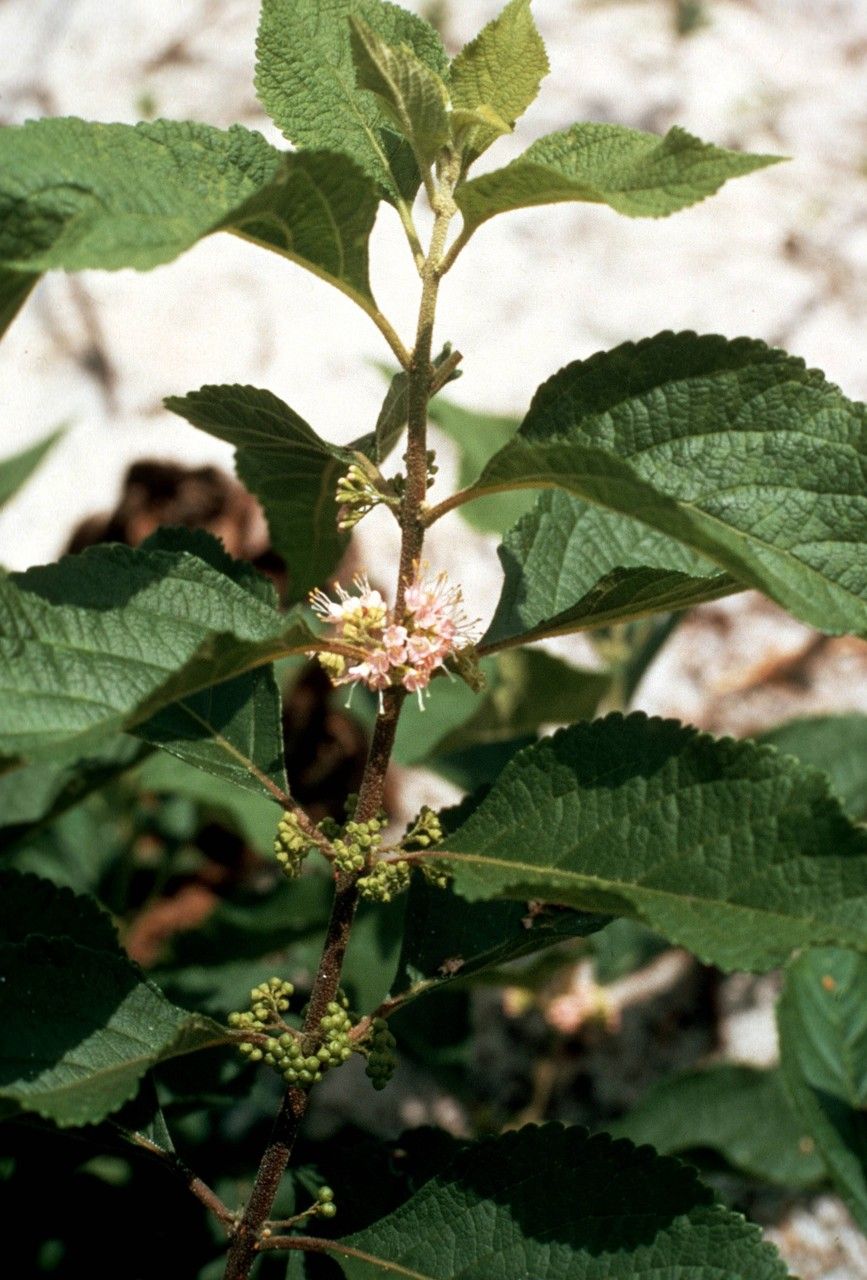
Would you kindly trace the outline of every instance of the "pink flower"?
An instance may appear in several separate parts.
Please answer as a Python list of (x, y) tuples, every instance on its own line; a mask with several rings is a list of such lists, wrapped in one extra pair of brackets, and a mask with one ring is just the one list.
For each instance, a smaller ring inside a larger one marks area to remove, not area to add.
[(418, 570), (405, 592), (403, 613), (399, 616), (387, 606), (380, 592), (372, 589), (366, 576), (358, 576), (352, 581), (357, 594), (353, 595), (335, 583), (338, 600), (334, 601), (321, 591), (312, 592), (310, 599), (312, 608), (326, 624), (335, 628), (338, 640), (358, 657), (344, 668), (330, 655), (322, 654), (323, 664), (336, 685), (360, 683), (379, 693), (388, 687), (400, 685), (409, 692), (417, 693), (423, 707), (422, 693), (428, 686), (435, 670), (444, 665), (449, 656), (458, 652), (472, 642), (471, 627), (463, 612), (460, 589), (449, 586), (445, 573), (426, 580)]

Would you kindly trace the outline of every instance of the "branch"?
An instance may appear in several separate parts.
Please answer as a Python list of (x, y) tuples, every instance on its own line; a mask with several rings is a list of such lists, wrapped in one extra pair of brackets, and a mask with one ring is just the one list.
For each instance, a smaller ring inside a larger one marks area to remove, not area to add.
[(228, 1229), (234, 1224), (235, 1216), (214, 1191), (172, 1152), (168, 1151), (138, 1132), (130, 1132), (125, 1134), (133, 1144), (159, 1159), (184, 1182), (194, 1196)]

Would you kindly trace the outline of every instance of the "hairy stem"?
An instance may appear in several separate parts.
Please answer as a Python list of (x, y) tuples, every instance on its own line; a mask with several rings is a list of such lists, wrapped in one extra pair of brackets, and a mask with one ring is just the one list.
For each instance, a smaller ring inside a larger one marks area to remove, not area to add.
[[(396, 593), (396, 612), (403, 608), (405, 592), (417, 569), (426, 528), (422, 517), (428, 480), (427, 433), (428, 404), (436, 384), (432, 360), (433, 333), (443, 254), (449, 226), (456, 210), (452, 197), (453, 178), (446, 174), (435, 196), (435, 219), (428, 256), (419, 264), (423, 283), (415, 348), (408, 359), (408, 435), (405, 494), (400, 508), (401, 550)], [(309, 1100), (309, 1091), (290, 1085), (276, 1119), (248, 1201), (229, 1248), (223, 1280), (246, 1280), (260, 1248), (271, 1247), (261, 1235), (290, 1158)], [(303, 1027), (305, 1035), (316, 1037), (328, 1004), (336, 997), (358, 901), (357, 876), (338, 873), (330, 920)], [(385, 781), (405, 693), (401, 688), (386, 689), (375, 725), (355, 813), (357, 821), (370, 820), (383, 808)], [(461, 359), (457, 355), (450, 364), (450, 373)]]

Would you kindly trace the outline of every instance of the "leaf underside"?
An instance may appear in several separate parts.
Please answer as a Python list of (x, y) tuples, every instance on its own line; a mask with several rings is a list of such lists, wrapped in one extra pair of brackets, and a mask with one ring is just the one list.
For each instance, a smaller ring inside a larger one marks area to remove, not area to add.
[(197, 427), (236, 446), (236, 467), (239, 477), (262, 504), (267, 519), (273, 547), (286, 563), (290, 601), (302, 601), (311, 589), (329, 580), (346, 550), (349, 536), (337, 529), (336, 484), (353, 459), (351, 451), (327, 444), (286, 404), (270, 392), (247, 386), (206, 386), (183, 397), (169, 397), (165, 406)]
[(677, 126), (663, 137), (608, 123), (582, 123), (540, 139), (507, 167), (471, 180), (458, 188), (455, 198), (470, 234), (491, 217), (517, 209), (567, 201), (600, 203), (631, 217), (663, 217), (688, 207), (715, 193), (727, 180), (750, 173), (779, 161), (780, 157), (747, 154), (729, 151), (703, 142)]
[(792, 962), (777, 1012), (783, 1075), (796, 1111), (814, 1141), (832, 1179), (862, 1230), (867, 1230), (867, 958), (847, 950), (825, 949), (808, 952)]

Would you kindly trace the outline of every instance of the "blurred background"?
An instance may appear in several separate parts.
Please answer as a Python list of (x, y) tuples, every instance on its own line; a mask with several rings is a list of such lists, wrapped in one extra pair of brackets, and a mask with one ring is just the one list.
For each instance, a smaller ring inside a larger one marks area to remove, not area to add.
[[(481, 162), (498, 167), (539, 135), (580, 120), (605, 120), (661, 133), (675, 123), (726, 147), (788, 155), (792, 161), (729, 184), (712, 200), (665, 220), (632, 221), (595, 206), (560, 206), (496, 219), (483, 228), (444, 287), (438, 334), (464, 352), (463, 378), (448, 391), (453, 402), (477, 412), (520, 417), (537, 385), (567, 361), (669, 328), (759, 337), (820, 367), (854, 399), (867, 398), (867, 0), (535, 0), (536, 15), (553, 67), (529, 116)], [(193, 469), (232, 466), (231, 449), (162, 410), (161, 399), (213, 382), (248, 382), (276, 392), (327, 438), (344, 443), (372, 427), (382, 401), (387, 350), (363, 313), (303, 270), (229, 236), (216, 236), (153, 273), (53, 275), (42, 282), (0, 346), (0, 457), (63, 425), (66, 435), (19, 496), (0, 513), (0, 564), (13, 570), (56, 558), (71, 541), (109, 534), (136, 542), (157, 519), (209, 522), (235, 553), (259, 557), (267, 550), (258, 514), (214, 473), (141, 468), (123, 488), (130, 465), (146, 458)], [(252, 89), (257, 0), (0, 0), (0, 123), (67, 113), (105, 121), (189, 117), (223, 127), (239, 121), (279, 142)], [(793, 717), (833, 711), (867, 711), (867, 646), (859, 641), (820, 637), (751, 592), (695, 611), (684, 619), (640, 684), (633, 704), (725, 734), (755, 735)], [(587, 1013), (587, 972), (578, 967), (545, 1008), (544, 1027), (565, 1037), (541, 1079), (529, 1080), (510, 1113), (583, 1119), (582, 1106), (556, 1105), (577, 1042), (585, 1078), (616, 1114), (641, 1092), (632, 1079), (667, 1039), (658, 1030), (667, 1017), (680, 1046), (671, 1062), (662, 1048), (653, 1070), (688, 1064), (709, 1051), (760, 1067), (774, 1063), (773, 977), (712, 982), (694, 967), (663, 974), (659, 994), (643, 987), (638, 1003), (663, 1005), (634, 1025), (631, 1040), (580, 1040)], [(867, 1275), (867, 1249), (838, 1200), (820, 1189), (749, 1203), (804, 1280), (844, 1280)], [(488, 619), (500, 590), (495, 536), (452, 515), (433, 529), (427, 556), (462, 582), (470, 615)], [(379, 303), (404, 336), (412, 332), (419, 285), (393, 210), (383, 207), (374, 237), (372, 279)], [(438, 26), (453, 52), (499, 9), (498, 0), (403, 0)], [(353, 565), (388, 582), (397, 545), (392, 521), (380, 510), (356, 534)], [(465, 1126), (464, 1099), (441, 1083), (407, 1091), (400, 1119)], [(490, 995), (477, 998), (493, 1097), (502, 1061), (520, 1077), (528, 1043), (483, 1013)], [(459, 795), (443, 778), (407, 769), (399, 789), (406, 812)], [(345, 767), (338, 787), (346, 791), (359, 745), (353, 725), (332, 719), (327, 730)], [(449, 435), (434, 427), (443, 494), (454, 485), (462, 459)], [(548, 649), (574, 663), (599, 666), (600, 655), (583, 637), (550, 643)], [(301, 689), (299, 743), (312, 721), (303, 719), (322, 691)], [(144, 938), (139, 958), (158, 957), (157, 942)]]

